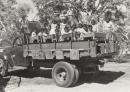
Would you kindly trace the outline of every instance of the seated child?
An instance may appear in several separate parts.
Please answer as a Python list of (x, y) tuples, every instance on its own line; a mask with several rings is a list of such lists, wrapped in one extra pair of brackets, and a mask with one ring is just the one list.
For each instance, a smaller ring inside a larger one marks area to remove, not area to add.
[(56, 28), (57, 26), (56, 21), (53, 21), (52, 25), (51, 23), (51, 29), (49, 33), (50, 37), (52, 38), (52, 42), (54, 38), (55, 40), (56, 36)]
[(30, 43), (37, 43), (38, 41), (38, 37), (36, 33), (37, 32), (32, 32), (30, 41), (32, 42)]
[(67, 40), (67, 41), (71, 40), (72, 34), (72, 30), (68, 27), (70, 26), (65, 25), (64, 28), (62, 25), (63, 28), (61, 30), (61, 34), (60, 41), (62, 41)]
[(46, 42), (46, 39), (48, 35), (45, 30), (44, 30), (42, 34), (43, 43), (44, 42)]
[(83, 27), (81, 23), (80, 25), (79, 23), (78, 28), (77, 28), (73, 31), (81, 34), (80, 35), (79, 39), (81, 39), (81, 41), (86, 33), (87, 33)]
[(38, 35), (38, 41), (41, 42), (42, 42), (42, 32), (39, 32)]
[(57, 24), (53, 24), (52, 22), (51, 27), (51, 29), (49, 33), (49, 35), (55, 35), (57, 33), (55, 32)]

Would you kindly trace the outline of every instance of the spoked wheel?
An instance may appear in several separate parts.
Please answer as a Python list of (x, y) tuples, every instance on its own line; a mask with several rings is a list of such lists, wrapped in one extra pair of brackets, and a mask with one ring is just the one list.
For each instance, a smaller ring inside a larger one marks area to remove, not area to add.
[(59, 62), (55, 64), (52, 71), (52, 77), (56, 84), (61, 87), (69, 87), (74, 83), (75, 77), (75, 72), (73, 67), (70, 63), (64, 62)]
[(0, 59), (0, 76), (4, 77), (5, 76), (7, 75), (8, 69), (6, 62), (3, 61), (3, 59)]

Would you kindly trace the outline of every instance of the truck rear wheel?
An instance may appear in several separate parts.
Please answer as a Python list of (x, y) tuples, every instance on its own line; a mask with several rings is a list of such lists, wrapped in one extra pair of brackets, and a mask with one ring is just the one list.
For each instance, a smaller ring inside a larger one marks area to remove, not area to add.
[(75, 79), (75, 72), (73, 67), (70, 63), (64, 62), (59, 62), (55, 64), (52, 71), (52, 77), (54, 81), (56, 84), (57, 85), (61, 87), (70, 87), (73, 83)]
[(73, 65), (74, 73), (74, 80), (72, 86), (76, 86), (74, 85), (78, 82), (79, 78), (80, 70), (75, 66), (77, 65)]

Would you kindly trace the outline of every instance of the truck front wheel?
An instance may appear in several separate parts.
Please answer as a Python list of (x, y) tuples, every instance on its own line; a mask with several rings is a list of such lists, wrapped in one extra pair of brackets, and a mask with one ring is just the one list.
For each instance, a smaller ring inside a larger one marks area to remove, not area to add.
[(55, 64), (52, 71), (52, 77), (54, 81), (56, 84), (57, 85), (61, 87), (69, 87), (73, 84), (75, 77), (75, 71), (73, 67), (70, 63), (64, 62), (59, 62)]
[(7, 67), (6, 61), (5, 61), (2, 59), (0, 59), (0, 76), (4, 77), (5, 76), (7, 75), (8, 69), (8, 65)]

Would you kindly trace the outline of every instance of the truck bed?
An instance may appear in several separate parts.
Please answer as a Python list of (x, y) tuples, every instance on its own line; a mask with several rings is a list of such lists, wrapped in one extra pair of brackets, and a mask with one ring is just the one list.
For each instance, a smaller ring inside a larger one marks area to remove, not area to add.
[[(115, 45), (111, 46), (110, 45), (109, 43), (101, 43), (97, 44), (96, 41), (80, 41), (74, 42), (76, 41), (71, 41), (69, 42), (58, 42), (50, 43), (34, 44), (24, 45), (24, 57), (28, 56), (32, 56), (35, 59), (55, 59), (53, 58), (60, 59), (64, 59), (66, 57), (70, 58), (72, 60), (79, 60), (81, 57), (86, 56), (95, 57), (99, 56), (100, 53), (100, 57), (102, 55), (106, 55), (114, 52)], [(100, 52), (97, 51), (101, 50), (100, 51)]]

